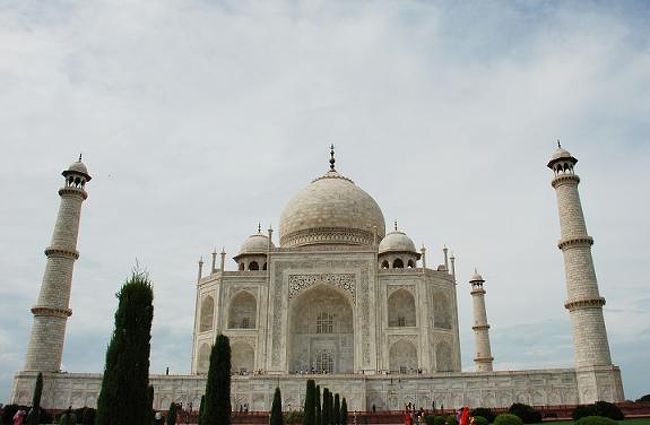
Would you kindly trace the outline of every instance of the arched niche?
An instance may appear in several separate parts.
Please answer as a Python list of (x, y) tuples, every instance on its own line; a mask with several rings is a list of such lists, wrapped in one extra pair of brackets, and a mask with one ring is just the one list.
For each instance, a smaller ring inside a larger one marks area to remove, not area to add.
[(451, 329), (452, 325), (451, 305), (448, 296), (441, 291), (437, 291), (434, 295), (433, 301), (434, 319), (434, 326), (437, 328), (447, 329)]
[(453, 370), (452, 366), (451, 349), (448, 343), (443, 341), (436, 344), (436, 370), (439, 372), (448, 372)]
[(201, 302), (199, 331), (202, 332), (212, 330), (213, 326), (215, 305), (214, 300), (212, 296), (205, 296)]
[(202, 343), (199, 348), (197, 360), (197, 372), (201, 374), (206, 374), (208, 371), (210, 362), (210, 358), (211, 346), (206, 343)]
[(388, 299), (388, 326), (393, 327), (412, 327), (416, 326), (416, 320), (415, 301), (411, 292), (405, 289), (399, 289), (391, 294)]
[(241, 291), (234, 296), (231, 300), (229, 310), (229, 316), (228, 327), (231, 329), (252, 329), (256, 328), (256, 322), (257, 302), (255, 296), (247, 291)]
[(254, 362), (254, 350), (251, 345), (245, 342), (235, 342), (231, 348), (231, 368), (233, 373), (238, 374), (247, 374), (253, 372)]
[(391, 373), (400, 373), (404, 374), (409, 373), (416, 373), (418, 368), (418, 359), (416, 346), (411, 341), (404, 339), (400, 339), (391, 345), (389, 352), (389, 365)]
[(290, 338), (289, 373), (299, 372), (336, 373), (352, 373), (354, 369), (354, 343), (353, 308), (348, 298), (338, 290), (326, 285), (316, 285), (307, 290), (294, 299), (290, 307)]

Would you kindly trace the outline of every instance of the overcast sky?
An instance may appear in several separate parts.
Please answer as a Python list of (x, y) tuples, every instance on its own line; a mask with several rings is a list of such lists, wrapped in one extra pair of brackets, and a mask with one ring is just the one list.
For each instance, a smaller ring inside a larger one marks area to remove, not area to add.
[(486, 279), (487, 305), (496, 370), (573, 365), (573, 357), (561, 252), (556, 248), (559, 227), (550, 171), (544, 166), (558, 139), (580, 160), (577, 169), (588, 228), (595, 241), (593, 251), (614, 363), (621, 366), (627, 399), (649, 393), (650, 311), (648, 225), (650, 169), (650, 9), (646, 2), (557, 2), (291, 1), (287, 2), (207, 1), (13, 1), (0, 2), (0, 400), (7, 401), (13, 373), (22, 367), (45, 262), (43, 249), (48, 246), (59, 203), (60, 172), (82, 151), (92, 177), (83, 211), (74, 277), (63, 369), (72, 372), (100, 372), (112, 327), (116, 293), (137, 260), (156, 282), (151, 372), (189, 372), (197, 258), (224, 246), (230, 258), (259, 222), (277, 228), (282, 208), (293, 194), (327, 169), (329, 142), (337, 144), (337, 169), (377, 199), (389, 223), (396, 219), (417, 244), (427, 245), (429, 266), (442, 262), (441, 248), (444, 242), (456, 253), (463, 370), (472, 371), (471, 302), (467, 280), (476, 266)]

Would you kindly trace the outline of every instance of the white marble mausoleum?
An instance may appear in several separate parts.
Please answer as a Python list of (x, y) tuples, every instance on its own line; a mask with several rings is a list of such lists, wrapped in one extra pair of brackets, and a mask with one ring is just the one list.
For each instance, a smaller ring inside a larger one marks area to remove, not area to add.
[[(533, 405), (553, 405), (624, 400), (619, 368), (612, 364), (602, 310), (605, 300), (599, 294), (591, 254), (592, 239), (587, 233), (578, 192), (579, 177), (574, 173), (576, 158), (559, 146), (547, 164), (553, 173), (552, 186), (557, 191), (561, 236), (558, 246), (564, 255), (567, 287), (566, 307), (571, 316), (576, 357), (573, 368), (512, 371), (494, 371), (486, 309), (484, 280), (478, 273), (460, 287), (456, 279), (454, 259), (445, 248), (439, 264), (427, 264), (426, 248), (417, 249), (412, 239), (394, 223), (388, 230), (380, 207), (371, 196), (336, 169), (333, 148), (328, 172), (309, 183), (287, 203), (281, 216), (278, 234), (260, 229), (246, 239), (233, 259), (237, 267), (226, 267), (226, 253), (213, 253), (210, 267), (199, 262), (190, 375), (152, 375), (156, 408), (166, 409), (171, 400), (197, 406), (204, 390), (211, 346), (219, 332), (228, 336), (232, 347), (233, 406), (246, 406), (252, 411), (269, 410), (274, 387), (281, 385), (285, 408), (302, 406), (306, 378), (314, 378), (318, 383), (346, 396), (351, 410), (369, 410), (374, 405), (378, 410), (398, 409), (410, 401), (418, 406), (495, 407), (521, 402)], [(40, 297), (32, 310), (35, 320), (24, 370), (15, 374), (11, 402), (29, 403), (37, 372), (45, 372), (43, 407), (95, 406), (102, 375), (59, 372), (65, 325), (71, 313), (68, 306), (73, 265), (78, 256), (76, 245), (80, 211), (90, 176), (80, 159), (64, 172), (65, 183), (60, 192), (62, 200), (52, 244), (46, 251), (48, 261)], [(475, 371), (461, 371), (457, 300), (457, 290), (468, 291), (473, 299), (473, 330), (475, 338)]]

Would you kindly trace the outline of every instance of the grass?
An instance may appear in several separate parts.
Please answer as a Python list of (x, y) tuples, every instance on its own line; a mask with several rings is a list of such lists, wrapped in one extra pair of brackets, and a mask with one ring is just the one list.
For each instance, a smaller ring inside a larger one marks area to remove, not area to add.
[[(650, 425), (650, 418), (633, 418), (631, 419), (626, 419), (622, 421), (618, 421), (620, 425)], [(547, 425), (551, 424), (564, 425), (573, 425), (575, 421), (556, 421), (550, 422), (551, 421), (538, 424), (533, 425)]]

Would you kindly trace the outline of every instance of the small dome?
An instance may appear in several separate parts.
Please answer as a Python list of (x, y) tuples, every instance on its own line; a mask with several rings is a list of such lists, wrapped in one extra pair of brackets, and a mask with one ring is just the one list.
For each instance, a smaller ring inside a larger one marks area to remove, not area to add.
[(414, 242), (402, 231), (395, 230), (387, 234), (382, 240), (379, 245), (378, 250), (379, 254), (390, 252), (406, 252), (417, 253)]
[(558, 147), (551, 156), (547, 165), (548, 167), (552, 167), (552, 164), (560, 160), (567, 160), (573, 162), (574, 164), (578, 162), (576, 158), (572, 156), (570, 152), (558, 145)]
[(81, 158), (77, 161), (74, 162), (62, 173), (65, 177), (69, 174), (80, 174), (85, 175), (86, 181), (90, 181), (91, 177), (88, 172), (87, 168), (83, 162), (82, 163)]
[[(265, 254), (267, 253), (269, 241), (268, 236), (260, 233), (249, 236), (246, 240), (245, 240), (241, 247), (239, 251), (238, 256), (248, 254)], [(272, 242), (271, 243), (271, 248), (275, 248)]]
[(485, 281), (481, 275), (475, 270), (475, 272), (474, 274), (469, 281), (470, 282), (475, 282), (475, 281), (479, 282), (483, 282)]

